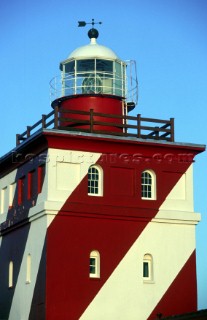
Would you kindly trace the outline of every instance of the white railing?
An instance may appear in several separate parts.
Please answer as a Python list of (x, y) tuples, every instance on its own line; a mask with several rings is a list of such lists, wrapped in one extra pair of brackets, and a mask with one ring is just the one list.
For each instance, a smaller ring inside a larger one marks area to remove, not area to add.
[(64, 76), (58, 76), (52, 79), (50, 83), (51, 91), (51, 96), (52, 100), (61, 97), (70, 95), (83, 94), (109, 94), (121, 96), (125, 96), (125, 87), (122, 83), (122, 79), (117, 77), (112, 74), (100, 72), (97, 73), (93, 72), (82, 72), (80, 73), (68, 73)]
[(129, 60), (125, 61), (127, 67), (126, 70), (126, 87), (127, 85), (126, 92), (127, 92), (126, 99), (127, 102), (134, 102), (135, 104), (135, 106), (138, 102), (138, 83), (137, 74), (136, 61), (134, 60)]

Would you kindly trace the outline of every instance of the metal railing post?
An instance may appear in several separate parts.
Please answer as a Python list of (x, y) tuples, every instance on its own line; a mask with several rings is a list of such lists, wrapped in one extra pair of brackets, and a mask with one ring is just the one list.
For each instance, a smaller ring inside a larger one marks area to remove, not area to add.
[(20, 143), (20, 139), (19, 141), (20, 134), (16, 134), (16, 145), (17, 147)]
[(156, 130), (154, 130), (155, 134), (155, 139), (159, 140), (159, 134), (160, 128), (157, 126), (156, 125), (154, 129)]
[(54, 108), (54, 128), (57, 129), (58, 129), (58, 106), (57, 104)]
[(140, 138), (141, 138), (141, 114), (137, 114), (137, 137)]
[(42, 117), (42, 129), (46, 128), (46, 115), (43, 114)]
[(90, 109), (90, 133), (93, 133), (93, 109)]
[(170, 141), (172, 142), (176, 141), (173, 139), (175, 139), (174, 134), (174, 118), (170, 118), (170, 124), (171, 132)]
[(31, 130), (31, 126), (27, 126), (27, 137), (30, 137)]

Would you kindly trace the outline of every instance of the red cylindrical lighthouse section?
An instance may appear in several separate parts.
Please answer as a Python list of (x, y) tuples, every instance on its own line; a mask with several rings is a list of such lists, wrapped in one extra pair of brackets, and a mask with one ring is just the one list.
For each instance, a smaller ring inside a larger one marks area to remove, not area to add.
[(108, 95), (78, 95), (74, 96), (70, 96), (65, 99), (59, 99), (59, 117), (60, 119), (59, 126), (62, 127), (78, 128), (84, 130), (88, 130), (92, 127), (92, 131), (118, 132), (122, 132), (123, 130), (122, 126), (123, 122), (122, 117), (123, 111), (123, 107), (124, 103), (122, 98)]

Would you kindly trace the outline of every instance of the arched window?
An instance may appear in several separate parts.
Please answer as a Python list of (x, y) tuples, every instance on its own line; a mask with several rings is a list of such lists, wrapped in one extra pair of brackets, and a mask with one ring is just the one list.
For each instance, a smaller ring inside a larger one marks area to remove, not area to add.
[(99, 252), (95, 250), (90, 253), (89, 268), (90, 266), (89, 270), (89, 274), (91, 278), (99, 278), (100, 276), (100, 256)]
[(8, 284), (9, 288), (12, 288), (13, 286), (13, 261), (10, 261), (9, 264), (9, 268), (8, 272), (9, 270)]
[(142, 199), (152, 199), (152, 200), (156, 199), (156, 177), (154, 172), (149, 170), (145, 170), (147, 171), (143, 171), (141, 175), (141, 195)]
[(102, 167), (93, 165), (89, 167), (88, 174), (88, 194), (90, 195), (97, 196), (101, 196), (103, 193), (103, 176)]
[(144, 281), (152, 281), (153, 279), (153, 260), (151, 255), (149, 254), (145, 254), (143, 260), (143, 277)]
[(29, 254), (27, 255), (26, 268), (26, 283), (30, 283), (31, 281), (31, 254)]

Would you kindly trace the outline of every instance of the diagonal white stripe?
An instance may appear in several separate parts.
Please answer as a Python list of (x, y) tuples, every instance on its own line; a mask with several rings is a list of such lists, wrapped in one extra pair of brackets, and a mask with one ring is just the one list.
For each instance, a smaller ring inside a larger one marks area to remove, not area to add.
[[(96, 153), (94, 154), (85, 152), (67, 151), (56, 149), (48, 149), (48, 160), (46, 173), (42, 190), (42, 193), (38, 196), (36, 206), (30, 209), (29, 216), (32, 221), (31, 222), (30, 228), (17, 282), (10, 311), (9, 320), (28, 319), (31, 307), (32, 300), (43, 248), (45, 241), (46, 232), (48, 227), (54, 219), (56, 215), (70, 195), (80, 183), (87, 173), (90, 165), (97, 162), (101, 154)], [(26, 262), (28, 254), (31, 254), (31, 270), (32, 272), (30, 284), (26, 284)], [(72, 171), (71, 172), (69, 184), (66, 180), (69, 176), (65, 176), (64, 165), (58, 167), (58, 163), (68, 163), (67, 169)], [(75, 175), (73, 170), (78, 161), (79, 165), (79, 172)], [(40, 215), (38, 219), (38, 214), (42, 214), (43, 213), (46, 215)], [(62, 179), (66, 179), (64, 183), (62, 183)], [(59, 179), (62, 184), (58, 184)], [(61, 179), (58, 175), (62, 175)]]
[[(177, 209), (182, 211), (186, 207), (186, 212), (182, 212), (181, 219), (178, 212), (173, 209), (171, 201), (172, 195), (178, 194), (183, 186), (183, 178), (181, 178), (167, 198), (157, 215), (146, 227), (139, 237), (135, 242), (91, 303), (80, 318), (82, 320), (89, 320), (93, 319), (106, 320), (138, 320), (146, 320), (180, 271), (194, 250), (195, 248), (195, 225), (200, 217), (188, 211), (192, 199), (184, 198)], [(145, 254), (151, 254), (153, 258), (153, 282), (143, 282), (142, 273), (143, 258)], [(186, 173), (189, 183), (192, 178), (192, 172), (190, 168)], [(191, 190), (188, 190), (188, 196), (191, 196)], [(171, 211), (170, 220), (167, 214)], [(193, 188), (191, 186), (186, 188)]]

